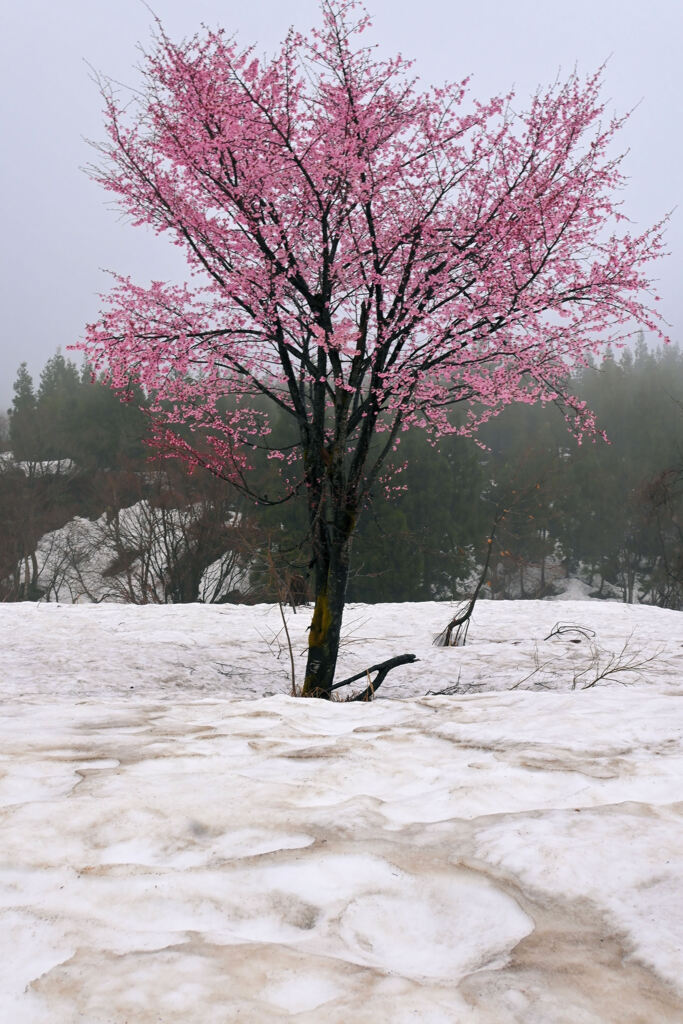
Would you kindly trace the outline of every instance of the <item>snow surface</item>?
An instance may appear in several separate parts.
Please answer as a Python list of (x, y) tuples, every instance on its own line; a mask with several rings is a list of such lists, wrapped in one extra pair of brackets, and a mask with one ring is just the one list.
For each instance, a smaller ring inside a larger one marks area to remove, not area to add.
[[(265, 1021), (460, 1024), (653, 1024), (683, 1021), (683, 614), (606, 602), (486, 602), (477, 606), (466, 647), (443, 649), (430, 644), (454, 610), (437, 603), (348, 607), (340, 675), (410, 650), (421, 660), (392, 673), (371, 705), (293, 700), (289, 695), (289, 662), (278, 608), (236, 606), (1, 605), (0, 752), (0, 1020), (13, 1024), (226, 1024)], [(287, 614), (300, 676), (310, 612)], [(629, 661), (632, 669), (583, 690), (600, 670)], [(557, 621), (585, 628), (547, 638)]]

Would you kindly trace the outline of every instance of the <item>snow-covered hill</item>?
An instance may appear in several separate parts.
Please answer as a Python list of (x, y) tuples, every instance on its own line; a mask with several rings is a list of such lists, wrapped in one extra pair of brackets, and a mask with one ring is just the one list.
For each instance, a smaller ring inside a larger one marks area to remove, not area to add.
[[(189, 549), (193, 547), (194, 567), (198, 572), (197, 601), (216, 604), (232, 593), (248, 591), (248, 559), (230, 544), (216, 560), (201, 561), (204, 552), (198, 551), (198, 534), (206, 539), (206, 522), (201, 523), (209, 506), (188, 505), (183, 508), (157, 507), (143, 500), (127, 508), (113, 509), (94, 520), (77, 516), (60, 528), (43, 535), (38, 542), (33, 559), (27, 559), (18, 568), (20, 582), (41, 594), (47, 602), (78, 603), (164, 603), (168, 598), (166, 591), (181, 567)], [(224, 525), (228, 527), (239, 523), (239, 516), (231, 512)]]
[[(458, 1024), (679, 1023), (683, 1018), (683, 800), (683, 614), (650, 608), (574, 602), (488, 602), (478, 605), (466, 648), (433, 648), (431, 640), (453, 612), (446, 604), (350, 606), (341, 674), (410, 650), (421, 661), (392, 673), (372, 705), (325, 703), (290, 699), (289, 660), (278, 609), (225, 606), (0, 605), (0, 698), (0, 806), (3, 820), (0, 865), (0, 1018), (14, 1024), (226, 1024), (265, 1021)], [(300, 667), (309, 615), (302, 609), (288, 620)], [(630, 667), (589, 686), (604, 667), (625, 668)], [(550, 635), (558, 621), (584, 628)], [(453, 695), (424, 696), (448, 688)]]

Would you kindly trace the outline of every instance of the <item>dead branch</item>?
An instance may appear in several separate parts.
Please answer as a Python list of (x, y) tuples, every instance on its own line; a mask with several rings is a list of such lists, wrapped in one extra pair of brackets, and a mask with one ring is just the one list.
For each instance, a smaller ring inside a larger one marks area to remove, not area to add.
[(642, 649), (633, 649), (632, 644), (634, 635), (633, 631), (624, 643), (622, 649), (618, 652), (607, 651), (592, 642), (591, 647), (592, 660), (588, 667), (574, 674), (572, 689), (587, 689), (592, 688), (601, 682), (623, 673), (638, 673), (645, 667), (660, 660), (663, 651), (658, 650), (650, 655), (645, 655)]
[(393, 668), (406, 664), (414, 663), (418, 660), (416, 655), (408, 653), (392, 658), (363, 670), (350, 677), (332, 685), (331, 690), (335, 690), (352, 683), (364, 677), (370, 680), (370, 672), (378, 673), (365, 689), (349, 697), (348, 702), (368, 702), (372, 700), (376, 691), (382, 684), (388, 674)]
[(464, 646), (466, 639), (469, 623), (481, 590), (487, 578), (497, 528), (507, 513), (507, 509), (499, 509), (495, 514), (493, 526), (487, 541), (487, 552), (483, 568), (471, 599), (459, 608), (454, 617), (440, 634), (434, 637), (433, 645), (439, 647)]
[[(549, 634), (543, 638), (545, 642), (555, 636), (563, 636), (569, 633), (577, 633), (589, 640), (593, 640), (596, 635), (595, 631), (587, 627), (570, 623), (564, 623), (558, 622), (552, 628)], [(570, 639), (570, 642), (579, 643), (580, 639)]]

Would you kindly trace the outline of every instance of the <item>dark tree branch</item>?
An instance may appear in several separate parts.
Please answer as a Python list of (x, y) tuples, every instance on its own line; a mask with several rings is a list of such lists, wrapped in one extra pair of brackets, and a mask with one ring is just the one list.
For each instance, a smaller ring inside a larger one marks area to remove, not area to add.
[(364, 677), (369, 677), (370, 672), (377, 672), (375, 679), (363, 690), (349, 698), (349, 702), (367, 702), (372, 700), (376, 691), (380, 687), (387, 675), (392, 669), (401, 665), (414, 663), (418, 660), (415, 654), (407, 653), (390, 659), (361, 671), (353, 676), (332, 685), (331, 690), (335, 690), (339, 688), (350, 684)]

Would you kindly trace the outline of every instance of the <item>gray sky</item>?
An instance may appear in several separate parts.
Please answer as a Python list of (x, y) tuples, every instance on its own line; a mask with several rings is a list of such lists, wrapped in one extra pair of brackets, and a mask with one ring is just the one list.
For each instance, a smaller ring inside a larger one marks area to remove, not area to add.
[[(84, 138), (102, 139), (100, 99), (85, 61), (112, 78), (135, 85), (136, 44), (150, 41), (151, 14), (139, 0), (117, 0), (113, 5), (94, 0), (4, 0), (0, 21), (0, 87), (2, 231), (2, 333), (0, 337), (0, 411), (9, 405), (17, 366), (24, 359), (35, 376), (59, 345), (63, 350), (82, 334), (84, 324), (98, 315), (98, 292), (109, 288), (103, 267), (129, 274), (141, 282), (180, 276), (179, 254), (170, 244), (122, 223), (104, 193), (79, 169), (92, 158)], [(366, 0), (374, 21), (373, 34), (382, 51), (416, 59), (415, 72), (428, 83), (472, 75), (471, 95), (484, 99), (513, 85), (522, 98), (578, 65), (580, 71), (591, 71), (609, 57), (604, 93), (618, 113), (637, 107), (621, 135), (630, 183), (625, 196), (625, 212), (643, 228), (682, 202), (681, 129), (683, 2), (672, 0), (577, 0), (561, 5), (551, 0), (479, 0), (478, 4), (441, 0)], [(152, 5), (174, 39), (193, 33), (202, 22), (237, 31), (241, 40), (271, 52), (291, 23), (304, 32), (319, 19), (315, 0), (250, 0), (246, 5), (217, 0), (153, 0)], [(663, 313), (672, 324), (671, 337), (681, 340), (683, 301), (679, 287), (683, 257), (683, 210), (675, 213), (668, 233), (670, 256), (657, 267)]]

